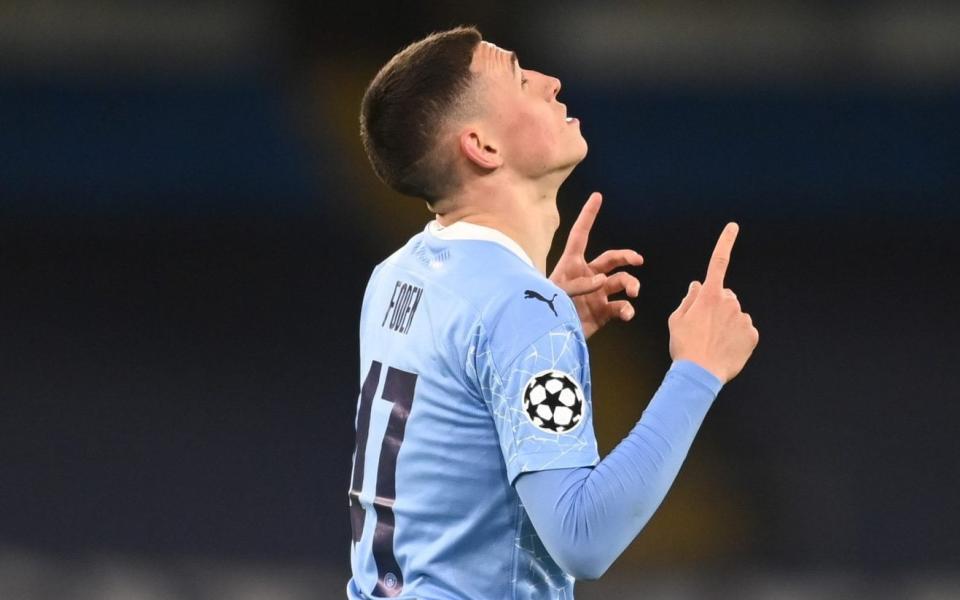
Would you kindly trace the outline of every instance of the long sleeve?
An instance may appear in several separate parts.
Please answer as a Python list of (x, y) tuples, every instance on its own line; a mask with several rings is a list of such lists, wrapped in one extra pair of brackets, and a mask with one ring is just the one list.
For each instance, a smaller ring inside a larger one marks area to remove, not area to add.
[(522, 474), (515, 482), (515, 487), (531, 521), (546, 548), (557, 563), (577, 579), (596, 579), (605, 571), (642, 529), (660, 504), (673, 482), (708, 410), (722, 386), (721, 382), (708, 371), (691, 361), (678, 361), (673, 364), (639, 421), (627, 437), (606, 457), (595, 466), (535, 471)]

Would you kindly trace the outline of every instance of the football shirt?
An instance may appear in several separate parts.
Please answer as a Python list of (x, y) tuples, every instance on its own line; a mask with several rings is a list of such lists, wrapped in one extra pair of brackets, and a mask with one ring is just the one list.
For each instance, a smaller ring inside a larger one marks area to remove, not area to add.
[(572, 598), (573, 580), (550, 558), (530, 522), (511, 483), (522, 472), (595, 465), (598, 458), (591, 411), (589, 357), (579, 318), (570, 297), (537, 271), (521, 247), (500, 231), (460, 221), (444, 229), (435, 221), (374, 269), (364, 295), (360, 323), (360, 391), (356, 419), (357, 440), (350, 493), (350, 511), (353, 528), (352, 577), (347, 586), (348, 597), (455, 598)]

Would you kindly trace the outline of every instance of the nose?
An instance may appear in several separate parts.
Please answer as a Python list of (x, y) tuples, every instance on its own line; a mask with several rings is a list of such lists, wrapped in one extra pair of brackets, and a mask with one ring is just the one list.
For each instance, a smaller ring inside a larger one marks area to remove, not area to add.
[(553, 97), (557, 96), (561, 88), (561, 82), (558, 78), (554, 77), (549, 77), (548, 82), (549, 80), (550, 89)]

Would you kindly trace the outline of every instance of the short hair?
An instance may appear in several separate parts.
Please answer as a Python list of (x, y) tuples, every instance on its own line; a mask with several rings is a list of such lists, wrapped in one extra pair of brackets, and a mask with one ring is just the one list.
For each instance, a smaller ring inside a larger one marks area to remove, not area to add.
[(475, 49), (483, 39), (475, 27), (458, 27), (447, 31), (436, 32), (398, 52), (375, 76), (366, 90), (361, 103), (360, 132), (364, 147), (376, 175), (391, 188), (403, 194), (422, 198), (431, 204), (443, 197), (457, 184), (451, 161), (436, 151), (440, 132), (447, 119), (465, 104), (473, 78), (470, 67)]

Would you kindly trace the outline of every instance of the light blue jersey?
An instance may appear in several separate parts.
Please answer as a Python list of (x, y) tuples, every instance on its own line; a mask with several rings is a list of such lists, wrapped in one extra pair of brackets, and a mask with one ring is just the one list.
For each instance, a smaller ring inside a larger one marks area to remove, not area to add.
[(572, 598), (573, 582), (548, 555), (532, 526), (512, 484), (522, 472), (595, 465), (598, 457), (592, 419), (588, 352), (579, 319), (571, 299), (535, 269), (521, 247), (497, 230), (461, 222), (442, 229), (434, 222), (375, 269), (364, 296), (360, 324), (360, 394), (356, 419), (357, 442), (350, 493), (353, 540), (351, 558), (353, 576), (347, 587), (348, 598), (493, 599)]

